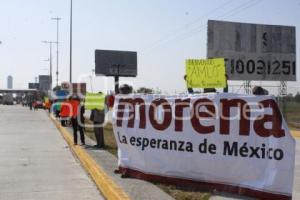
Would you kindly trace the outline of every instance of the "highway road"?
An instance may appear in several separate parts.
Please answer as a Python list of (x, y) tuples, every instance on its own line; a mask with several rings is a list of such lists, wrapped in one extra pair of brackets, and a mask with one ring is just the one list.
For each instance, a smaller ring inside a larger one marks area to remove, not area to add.
[(35, 111), (31, 111), (27, 108), (19, 106), (6, 106), (0, 105), (0, 199), (3, 200), (95, 200), (99, 200), (103, 199), (93, 182), (70, 151), (68, 146), (44, 110)]

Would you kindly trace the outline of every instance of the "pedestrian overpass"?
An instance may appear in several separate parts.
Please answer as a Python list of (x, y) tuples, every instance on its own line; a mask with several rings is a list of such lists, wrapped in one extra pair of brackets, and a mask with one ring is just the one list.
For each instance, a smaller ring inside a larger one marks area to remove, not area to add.
[(0, 89), (0, 94), (27, 94), (37, 92), (37, 90), (35, 89)]

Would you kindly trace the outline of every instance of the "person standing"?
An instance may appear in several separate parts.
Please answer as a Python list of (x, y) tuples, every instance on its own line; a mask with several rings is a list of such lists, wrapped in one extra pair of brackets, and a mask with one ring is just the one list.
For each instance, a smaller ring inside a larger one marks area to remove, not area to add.
[(188, 79), (187, 75), (184, 75), (184, 79), (186, 83), (187, 89), (189, 94), (193, 94), (194, 93), (193, 88), (188, 87)]
[(54, 113), (56, 118), (58, 119), (60, 117), (61, 103), (58, 99), (57, 99), (53, 101), (53, 106), (52, 104), (53, 112)]
[(77, 120), (78, 124), (78, 129), (80, 133), (80, 138), (83, 145), (85, 145), (85, 140), (84, 131), (85, 125), (84, 127), (85, 121), (84, 113), (85, 113), (84, 101), (85, 100), (81, 101), (78, 117), (80, 118)]
[(83, 128), (84, 119), (80, 119), (83, 117), (84, 109), (84, 107), (82, 110), (82, 106), (81, 106), (79, 97), (74, 97), (70, 102), (72, 108), (71, 119), (72, 126), (73, 130), (73, 137), (74, 145), (77, 145), (77, 133), (78, 129), (80, 133), (80, 138), (82, 146), (83, 145), (85, 145), (85, 140)]
[(224, 89), (223, 87), (223, 93), (228, 93), (228, 76), (229, 75), (225, 74), (226, 85)]
[(93, 109), (91, 113), (90, 120), (93, 121), (94, 125), (94, 130), (96, 141), (97, 145), (96, 143), (95, 147), (98, 148), (104, 149), (105, 147), (104, 135), (103, 128), (104, 123), (105, 119), (105, 95), (101, 92), (99, 92), (99, 99), (97, 96), (97, 106)]
[(70, 113), (71, 115), (70, 111), (72, 106), (71, 107), (70, 101), (71, 103), (71, 98), (69, 99), (65, 99), (61, 104), (61, 109), (59, 115), (60, 115), (61, 123), (62, 126), (67, 126), (67, 122), (71, 116)]
[(33, 104), (32, 100), (30, 98), (29, 103), (29, 109), (32, 110)]
[(115, 99), (115, 97), (113, 93), (112, 93), (108, 95), (107, 95), (105, 100), (105, 104), (106, 104), (108, 110), (113, 108)]

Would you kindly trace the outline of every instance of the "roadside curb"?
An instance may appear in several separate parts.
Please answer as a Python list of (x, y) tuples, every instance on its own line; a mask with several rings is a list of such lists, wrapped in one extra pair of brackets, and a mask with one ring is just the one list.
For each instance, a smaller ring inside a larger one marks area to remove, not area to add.
[(111, 200), (130, 200), (129, 196), (105, 173), (101, 166), (98, 165), (94, 160), (81, 146), (77, 145), (73, 145), (73, 141), (72, 138), (68, 132), (68, 130), (60, 125), (58, 121), (55, 119), (53, 115), (49, 115), (51, 119), (66, 141), (71, 149), (80, 161), (85, 170), (89, 173), (98, 188), (102, 193), (106, 199)]

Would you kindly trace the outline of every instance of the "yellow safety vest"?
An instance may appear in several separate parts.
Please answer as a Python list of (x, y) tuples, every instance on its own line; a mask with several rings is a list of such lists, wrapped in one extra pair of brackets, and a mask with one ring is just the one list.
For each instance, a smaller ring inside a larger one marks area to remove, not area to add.
[(105, 106), (105, 94), (95, 93), (87, 93), (85, 99), (85, 109), (88, 110), (98, 109), (99, 110), (104, 110)]

